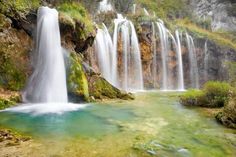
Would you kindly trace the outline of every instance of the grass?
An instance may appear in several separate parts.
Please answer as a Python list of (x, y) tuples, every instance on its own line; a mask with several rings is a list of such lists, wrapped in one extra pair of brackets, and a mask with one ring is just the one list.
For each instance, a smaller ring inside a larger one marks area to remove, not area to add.
[(233, 36), (226, 34), (228, 33), (218, 32), (212, 32), (199, 27), (195, 24), (191, 22), (186, 18), (184, 19), (179, 19), (175, 20), (176, 25), (185, 29), (188, 31), (195, 33), (195, 35), (198, 35), (200, 37), (204, 37), (209, 39), (217, 43), (222, 46), (225, 46), (230, 47), (234, 49), (236, 49), (236, 43), (233, 38), (234, 38)]
[(184, 0), (164, 0), (166, 1), (160, 0), (136, 0), (135, 2), (139, 4), (141, 4), (141, 6), (147, 9), (150, 13), (155, 12), (158, 17), (160, 18), (175, 17), (182, 16), (187, 14), (186, 6), (183, 1)]
[(84, 24), (84, 29), (81, 35), (85, 38), (86, 36), (94, 30), (94, 26), (92, 21), (87, 11), (80, 3), (73, 2), (71, 3), (64, 3), (58, 6), (58, 9), (60, 13), (71, 18), (76, 21), (79, 21), (83, 26)]

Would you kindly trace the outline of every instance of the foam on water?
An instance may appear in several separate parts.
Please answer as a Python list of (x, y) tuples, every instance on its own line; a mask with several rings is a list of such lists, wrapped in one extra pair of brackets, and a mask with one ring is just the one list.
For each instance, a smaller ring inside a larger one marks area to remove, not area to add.
[(66, 103), (36, 103), (32, 104), (19, 104), (18, 106), (10, 108), (1, 111), (4, 112), (8, 112), (25, 113), (35, 115), (53, 114), (63, 114), (64, 112), (75, 111), (85, 108), (85, 107), (89, 105), (82, 104)]

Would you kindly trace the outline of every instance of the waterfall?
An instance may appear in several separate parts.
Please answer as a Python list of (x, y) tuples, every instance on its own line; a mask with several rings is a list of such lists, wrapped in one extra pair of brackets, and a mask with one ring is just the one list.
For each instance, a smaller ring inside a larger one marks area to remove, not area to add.
[(136, 4), (133, 4), (133, 14), (136, 14)]
[[(141, 57), (138, 40), (134, 26), (132, 22), (126, 19), (120, 14), (119, 13), (117, 19), (114, 20), (115, 25), (113, 37), (113, 41), (114, 47), (112, 65), (113, 78), (114, 84), (118, 87), (127, 91), (130, 90), (143, 90), (143, 83), (142, 68)], [(118, 67), (118, 49), (117, 51), (118, 43), (118, 37), (121, 36), (122, 42), (122, 67)], [(121, 76), (117, 74), (121, 71), (119, 70), (123, 71), (122, 72)]]
[(167, 30), (164, 25), (163, 22), (164, 21), (160, 21), (156, 22), (156, 24), (159, 30), (159, 34), (161, 47), (162, 66), (162, 90), (166, 90), (168, 89), (167, 70), (168, 66), (167, 68), (168, 57), (169, 47), (168, 34)]
[(177, 51), (176, 49), (177, 54), (178, 64), (178, 90), (182, 91), (183, 89), (184, 91), (184, 77), (183, 70), (182, 55), (181, 44), (179, 31), (177, 30), (176, 29), (175, 33), (177, 44), (177, 49), (176, 47)]
[(99, 4), (99, 8), (98, 12), (104, 12), (113, 11), (113, 8), (111, 4), (108, 0), (102, 0)]
[[(142, 68), (141, 53), (139, 48), (139, 44), (135, 28), (132, 22), (126, 19), (120, 14), (118, 14), (117, 19), (113, 20), (115, 25), (114, 27), (113, 42), (105, 25), (103, 29), (98, 29), (98, 30), (95, 42), (95, 50), (97, 54), (98, 58), (99, 67), (103, 76), (110, 82), (115, 86), (122, 89), (127, 91), (134, 90), (143, 90), (143, 79)], [(120, 46), (118, 50), (118, 45)], [(118, 51), (122, 50), (122, 52)], [(121, 61), (121, 65), (119, 61)]]
[(204, 78), (206, 82), (208, 79), (208, 61), (209, 57), (208, 50), (208, 42), (206, 39), (204, 46)]
[(153, 80), (153, 86), (155, 89), (157, 82), (156, 78), (157, 76), (157, 49), (156, 38), (156, 34), (155, 25), (152, 21), (152, 43), (153, 57), (152, 70), (153, 68), (152, 72)]
[(99, 29), (97, 30), (97, 34), (95, 40), (95, 48), (98, 60), (99, 67), (103, 76), (107, 80), (112, 83), (111, 70), (111, 61), (112, 57), (113, 45), (111, 37), (104, 23), (103, 25), (103, 29)]
[(150, 15), (148, 11), (147, 12), (146, 8), (143, 8), (144, 13), (147, 17), (148, 16)]
[(191, 88), (199, 88), (199, 80), (198, 67), (197, 62), (196, 51), (193, 39), (187, 32), (186, 34), (186, 38), (188, 50), (189, 57), (190, 71)]
[(65, 68), (62, 49), (61, 44), (59, 27), (58, 18), (58, 13), (55, 9), (51, 9), (47, 7), (40, 7), (38, 11), (37, 26), (37, 30), (36, 47), (34, 55), (33, 66), (33, 72), (23, 93), (22, 92), (23, 101), (26, 102), (36, 103), (49, 102), (67, 102), (67, 94), (66, 79)]

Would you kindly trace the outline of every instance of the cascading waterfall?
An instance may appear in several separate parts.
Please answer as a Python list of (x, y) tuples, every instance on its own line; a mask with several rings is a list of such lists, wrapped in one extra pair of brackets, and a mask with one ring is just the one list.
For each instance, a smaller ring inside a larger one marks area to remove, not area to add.
[(208, 80), (208, 61), (209, 57), (208, 50), (208, 42), (207, 39), (204, 45), (204, 77), (205, 81)]
[(152, 24), (152, 42), (153, 58), (152, 68), (153, 84), (154, 89), (157, 85), (156, 86), (157, 82), (156, 78), (157, 76), (157, 49), (156, 38), (156, 34), (155, 25), (153, 21)]
[(143, 8), (144, 13), (147, 17), (148, 16), (150, 15), (148, 11), (147, 12), (146, 8)]
[(159, 20), (160, 21), (156, 22), (157, 28), (158, 26), (160, 41), (161, 45), (161, 49), (162, 65), (162, 90), (168, 90), (168, 79), (167, 81), (168, 75), (168, 71), (167, 71), (168, 69), (167, 64), (168, 60), (169, 44), (168, 36), (168, 32), (164, 25), (163, 21)]
[[(143, 90), (143, 81), (142, 68), (141, 57), (138, 40), (134, 26), (132, 22), (126, 19), (120, 14), (119, 13), (117, 19), (114, 20), (115, 25), (113, 37), (113, 41), (114, 47), (112, 64), (113, 70), (112, 69), (113, 75), (113, 81), (116, 86), (127, 91), (130, 90)], [(122, 64), (123, 76), (118, 75), (120, 68), (118, 68), (118, 54), (117, 56), (118, 39), (119, 35), (121, 35), (122, 41), (122, 49), (123, 47), (122, 56)]]
[(178, 90), (182, 91), (185, 90), (184, 83), (184, 79), (183, 68), (182, 53), (181, 46), (180, 35), (178, 30), (176, 30), (175, 33), (177, 44), (176, 53), (177, 51), (178, 66)]
[(113, 45), (111, 37), (105, 24), (103, 24), (103, 29), (99, 29), (97, 30), (97, 34), (95, 40), (95, 48), (98, 60), (99, 67), (101, 71), (101, 73), (106, 80), (112, 83), (111, 70), (111, 62), (113, 49)]
[(36, 48), (35, 50), (33, 64), (33, 72), (23, 93), (22, 92), (23, 101), (28, 103), (41, 103), (58, 102), (62, 103), (67, 102), (67, 94), (66, 79), (65, 68), (62, 49), (61, 44), (59, 27), (58, 18), (58, 13), (55, 9), (51, 9), (47, 7), (40, 7), (38, 11), (37, 28)]
[(110, 2), (108, 1), (110, 0), (103, 0), (99, 3), (99, 7), (98, 12), (104, 12), (113, 11), (113, 8)]
[[(122, 89), (127, 91), (134, 90), (143, 90), (143, 79), (141, 57), (138, 40), (134, 26), (132, 22), (126, 19), (119, 13), (114, 21), (115, 26), (114, 27), (113, 41), (112, 41), (109, 33), (104, 24), (104, 29), (98, 29), (96, 38), (95, 43), (95, 50), (97, 54), (99, 67), (103, 76), (110, 82), (115, 86)], [(118, 46), (122, 46), (122, 50), (121, 54), (118, 54)], [(121, 58), (122, 65), (119, 61), (119, 56)], [(121, 43), (119, 42), (121, 37)]]
[(188, 49), (190, 69), (190, 76), (191, 84), (191, 88), (197, 88), (198, 90), (199, 86), (199, 79), (198, 68), (196, 55), (196, 51), (193, 39), (187, 32), (186, 34), (186, 40)]
[(25, 89), (22, 93), (23, 102), (27, 104), (22, 104), (15, 107), (9, 108), (3, 111), (15, 112), (28, 113), (35, 115), (49, 114), (53, 113), (60, 114), (67, 111), (74, 111), (86, 107), (86, 105), (81, 105), (69, 103), (68, 102), (67, 94), (65, 62), (62, 54), (66, 51), (61, 47), (61, 43), (59, 27), (58, 14), (57, 10), (46, 7), (40, 7), (38, 10), (37, 22), (36, 47), (33, 56), (32, 60), (33, 66), (33, 72), (29, 79)]

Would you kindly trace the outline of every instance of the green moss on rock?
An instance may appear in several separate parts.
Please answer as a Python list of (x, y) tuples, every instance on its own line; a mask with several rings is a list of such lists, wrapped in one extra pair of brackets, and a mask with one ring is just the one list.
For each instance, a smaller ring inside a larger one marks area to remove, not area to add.
[(78, 25), (78, 27), (75, 27), (77, 34), (78, 32), (77, 36), (82, 39), (86, 39), (89, 34), (93, 33), (94, 29), (94, 26), (90, 17), (87, 11), (80, 3), (76, 2), (71, 2), (73, 3), (63, 3), (61, 4), (57, 7), (62, 17), (64, 17), (65, 21), (71, 25), (71, 24), (74, 26)]
[(216, 119), (221, 123), (226, 126), (230, 128), (235, 128), (236, 130), (236, 96), (234, 95), (225, 106), (222, 112), (220, 112), (216, 115)]
[(130, 93), (128, 93), (121, 91), (113, 86), (107, 81), (103, 78), (98, 75), (94, 75), (90, 77), (89, 82), (89, 88), (90, 96), (94, 97), (96, 99), (115, 99), (117, 98), (127, 100), (134, 99), (133, 95)]
[(84, 73), (80, 58), (75, 53), (71, 53), (70, 60), (70, 66), (68, 82), (69, 86), (69, 91), (82, 98), (87, 101), (89, 100), (89, 96), (88, 83), (85, 73)]

